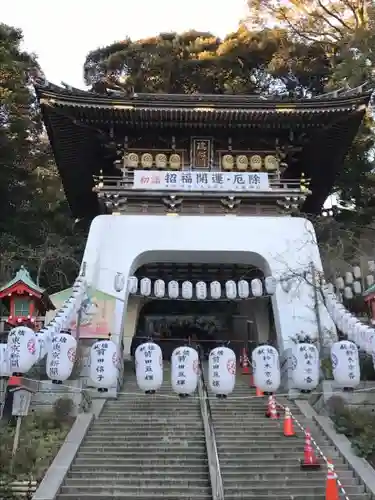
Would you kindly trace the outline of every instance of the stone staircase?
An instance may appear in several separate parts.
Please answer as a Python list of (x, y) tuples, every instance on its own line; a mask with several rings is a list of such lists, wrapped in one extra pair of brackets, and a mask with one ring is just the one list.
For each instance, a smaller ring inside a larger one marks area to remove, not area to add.
[(166, 366), (163, 388), (155, 395), (144, 395), (137, 387), (134, 374), (130, 372), (125, 374), (126, 381), (118, 399), (107, 402), (99, 418), (94, 422), (81, 447), (58, 497), (59, 500), (107, 500), (131, 498), (142, 500), (158, 499), (207, 500), (212, 498), (210, 484), (203, 426), (198, 397), (194, 396), (182, 400), (172, 393), (170, 383), (169, 366)]
[[(303, 455), (304, 438), (302, 432), (297, 428), (297, 437), (283, 437), (283, 420), (270, 420), (265, 417), (266, 398), (255, 398), (255, 391), (247, 386), (249, 377), (238, 375), (235, 392), (225, 400), (220, 400), (210, 394), (211, 408), (224, 487), (225, 500), (244, 499), (311, 500), (325, 500), (326, 468), (323, 463), (320, 471), (300, 471), (299, 462)], [(350, 500), (364, 500), (369, 498), (348, 467), (335, 449), (321, 433), (315, 425), (310, 425), (311, 434), (326, 456), (332, 459), (339, 479), (343, 485)], [(304, 417), (293, 403), (285, 398), (278, 397), (278, 402), (283, 405), (287, 405), (302, 425), (308, 425)]]

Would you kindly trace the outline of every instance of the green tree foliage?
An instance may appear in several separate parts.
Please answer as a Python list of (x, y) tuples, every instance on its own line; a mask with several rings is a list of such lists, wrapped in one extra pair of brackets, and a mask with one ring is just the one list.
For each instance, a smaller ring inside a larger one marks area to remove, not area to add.
[(128, 39), (94, 51), (88, 54), (84, 67), (84, 75), (87, 84), (97, 91), (103, 90), (110, 85), (130, 87), (136, 92), (247, 94), (260, 92), (267, 94), (287, 92), (282, 79), (293, 73), (303, 87), (314, 93), (321, 92), (330, 72), (329, 64), (324, 51), (319, 47), (310, 47), (303, 43), (291, 42), (285, 29), (251, 31), (242, 23), (236, 32), (229, 34), (223, 41), (212, 34), (193, 31), (180, 34), (175, 33), (163, 34), (147, 39), (135, 41)]
[(21, 50), (22, 35), (21, 31), (0, 23), (0, 284), (11, 278), (16, 268), (25, 263), (43, 285), (51, 292), (69, 285), (77, 270), (83, 239), (80, 235), (75, 235), (60, 181), (47, 140), (43, 132), (42, 124), (29, 75), (39, 69), (36, 57)]

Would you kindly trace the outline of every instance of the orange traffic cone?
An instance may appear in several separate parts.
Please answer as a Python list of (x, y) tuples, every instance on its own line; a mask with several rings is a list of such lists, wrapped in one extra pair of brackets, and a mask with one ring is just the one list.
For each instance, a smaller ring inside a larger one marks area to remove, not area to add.
[(272, 419), (278, 419), (279, 417), (279, 413), (277, 412), (275, 398), (274, 400), (274, 396), (270, 395), (268, 399), (268, 403), (266, 413), (266, 417)]
[(242, 351), (242, 374), (246, 374), (246, 375), (250, 374), (249, 365), (249, 361), (246, 348), (243, 348)]
[(257, 386), (256, 388), (256, 397), (263, 397), (264, 395), (264, 394)]
[(313, 470), (320, 469), (320, 465), (314, 452), (313, 448), (311, 444), (311, 435), (309, 429), (306, 429), (305, 434), (304, 457), (300, 463), (301, 469), (308, 469)]
[(339, 500), (339, 494), (337, 482), (337, 476), (335, 472), (334, 467), (331, 461), (327, 459), (327, 463), (328, 471), (327, 469), (326, 490), (325, 499), (328, 500)]
[(284, 436), (289, 437), (294, 436), (296, 435), (294, 429), (293, 425), (293, 421), (291, 413), (288, 407), (285, 408), (284, 429), (283, 427)]

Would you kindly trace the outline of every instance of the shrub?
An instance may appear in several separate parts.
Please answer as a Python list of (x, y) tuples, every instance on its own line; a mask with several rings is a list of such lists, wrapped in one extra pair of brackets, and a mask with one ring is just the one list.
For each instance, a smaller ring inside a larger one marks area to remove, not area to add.
[(65, 397), (56, 400), (53, 406), (53, 413), (56, 426), (67, 423), (71, 421), (71, 416), (73, 412), (74, 406), (72, 399)]

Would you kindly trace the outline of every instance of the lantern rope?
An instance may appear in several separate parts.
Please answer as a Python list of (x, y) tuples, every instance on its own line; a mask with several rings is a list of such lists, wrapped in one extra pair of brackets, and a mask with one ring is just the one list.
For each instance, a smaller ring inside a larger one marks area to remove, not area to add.
[[(320, 447), (310, 433), (310, 439), (312, 443), (316, 449), (318, 453), (322, 458), (327, 466), (327, 468), (330, 462)], [(339, 479), (337, 473), (336, 469), (335, 471), (337, 484), (340, 489), (344, 499), (346, 500), (350, 500), (343, 485)], [(299, 421), (291, 411), (290, 410), (290, 414), (293, 420), (301, 431), (302, 431), (305, 437), (307, 433), (306, 429)], [(277, 406), (285, 410), (285, 406), (280, 403), (276, 401)]]

